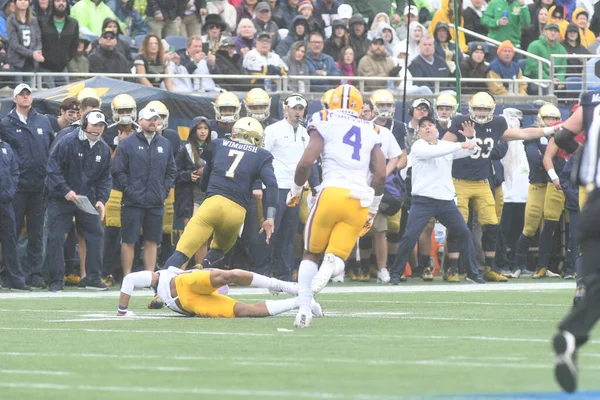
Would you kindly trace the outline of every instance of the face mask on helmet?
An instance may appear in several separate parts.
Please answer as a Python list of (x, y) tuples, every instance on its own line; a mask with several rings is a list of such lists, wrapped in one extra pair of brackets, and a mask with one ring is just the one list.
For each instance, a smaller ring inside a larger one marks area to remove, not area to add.
[(435, 110), (435, 119), (439, 121), (440, 123), (447, 124), (450, 120), (455, 114), (455, 110), (453, 107), (447, 106), (438, 106)]
[(137, 116), (136, 109), (128, 108), (121, 109), (116, 109), (113, 113), (113, 119), (117, 124), (122, 125), (127, 125), (131, 124), (136, 120)]
[(261, 122), (265, 121), (269, 116), (270, 114), (269, 106), (267, 105), (251, 105), (245, 104), (247, 116), (254, 118)]
[(490, 108), (478, 107), (473, 107), (469, 106), (469, 113), (471, 120), (477, 123), (481, 124), (485, 124), (492, 121), (493, 117), (494, 109)]
[(395, 109), (395, 104), (391, 103), (377, 103), (379, 104), (374, 104), (374, 113), (377, 118), (387, 119), (391, 119), (394, 117)]

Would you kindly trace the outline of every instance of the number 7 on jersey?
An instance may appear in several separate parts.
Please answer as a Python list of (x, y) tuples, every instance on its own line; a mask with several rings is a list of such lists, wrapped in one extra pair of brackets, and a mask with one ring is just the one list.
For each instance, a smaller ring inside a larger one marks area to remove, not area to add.
[(230, 150), (228, 156), (230, 157), (234, 157), (232, 164), (228, 170), (226, 171), (225, 176), (229, 178), (234, 178), (235, 176), (235, 171), (238, 166), (240, 163), (245, 153), (242, 151), (231, 149)]

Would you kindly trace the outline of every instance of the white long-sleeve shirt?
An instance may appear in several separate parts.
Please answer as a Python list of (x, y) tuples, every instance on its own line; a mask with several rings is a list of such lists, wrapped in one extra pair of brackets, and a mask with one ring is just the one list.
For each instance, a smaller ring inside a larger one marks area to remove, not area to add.
[(278, 186), (281, 189), (291, 189), (293, 184), (296, 167), (302, 156), (309, 141), (309, 136), (305, 127), (300, 124), (295, 133), (293, 126), (285, 119), (284, 119), (267, 127), (264, 132), (264, 148), (270, 152), (274, 158), (273, 164)]
[(414, 142), (411, 148), (411, 152), (408, 158), (408, 166), (412, 166), (412, 196), (416, 195), (441, 200), (453, 200), (456, 194), (452, 178), (452, 165), (454, 159), (469, 157), (476, 150), (468, 150), (462, 149), (461, 143), (438, 140), (436, 144), (431, 144), (421, 139)]

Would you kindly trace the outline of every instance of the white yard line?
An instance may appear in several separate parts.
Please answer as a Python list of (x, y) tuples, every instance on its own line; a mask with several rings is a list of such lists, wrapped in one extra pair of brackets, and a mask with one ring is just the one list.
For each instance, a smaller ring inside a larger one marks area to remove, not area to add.
[(193, 368), (187, 367), (178, 367), (156, 366), (139, 366), (129, 365), (127, 366), (120, 366), (119, 369), (127, 371), (145, 371), (168, 372), (186, 372), (193, 371)]
[(41, 375), (58, 376), (62, 376), (71, 375), (71, 372), (65, 371), (42, 370), (25, 370), (5, 369), (0, 369), (0, 374), (5, 374), (28, 375)]
[[(510, 291), (528, 291), (535, 292), (574, 289), (576, 285), (572, 282), (532, 282), (530, 283), (488, 284), (432, 285), (404, 285), (395, 286), (387, 285), (343, 286), (331, 286), (324, 289), (321, 293), (328, 294), (347, 293), (409, 293), (432, 292), (475, 292)], [(105, 292), (72, 291), (56, 293), (43, 291), (26, 293), (20, 292), (0, 291), (0, 299), (25, 299), (48, 298), (115, 298), (119, 296), (119, 290), (110, 290)], [(267, 289), (249, 288), (230, 288), (229, 295), (259, 295), (268, 294)], [(149, 290), (141, 290), (134, 293), (138, 296), (152, 296), (153, 292)]]
[[(522, 338), (500, 337), (476, 336), (460, 335), (456, 336), (434, 335), (416, 335), (376, 334), (320, 334), (315, 330), (316, 334), (302, 333), (297, 329), (290, 335), (279, 333), (235, 332), (206, 331), (156, 330), (102, 329), (80, 328), (50, 328), (0, 327), (0, 331), (45, 331), (68, 332), (112, 333), (139, 334), (147, 335), (151, 333), (156, 334), (181, 335), (186, 334), (204, 336), (237, 336), (262, 337), (285, 336), (295, 339), (303, 339), (314, 340), (321, 337), (338, 338), (340, 339), (345, 338), (352, 340), (361, 339), (399, 339), (416, 341), (443, 340), (460, 340), (471, 341), (475, 340), (482, 341), (522, 343), (549, 343), (549, 339), (545, 338)], [(600, 340), (590, 340), (586, 344), (600, 344)]]
[(423, 396), (403, 396), (387, 395), (365, 394), (346, 394), (340, 393), (267, 390), (233, 389), (199, 387), (187, 388), (165, 387), (113, 386), (72, 385), (66, 384), (5, 382), (0, 382), (0, 387), (16, 389), (37, 390), (45, 390), (90, 392), (139, 393), (179, 395), (187, 394), (204, 395), (217, 395), (221, 398), (234, 397), (283, 398), (330, 399), (373, 400), (402, 400), (421, 399)]

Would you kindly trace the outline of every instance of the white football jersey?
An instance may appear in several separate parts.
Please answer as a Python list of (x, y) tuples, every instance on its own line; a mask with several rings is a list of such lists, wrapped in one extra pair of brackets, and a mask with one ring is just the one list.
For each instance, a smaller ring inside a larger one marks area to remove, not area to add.
[(381, 145), (381, 138), (378, 132), (380, 128), (371, 121), (365, 121), (343, 110), (328, 110), (315, 113), (311, 118), (307, 126), (309, 133), (313, 128), (321, 135), (324, 141), (324, 147), (321, 155), (322, 159), (323, 181), (321, 187), (337, 187), (351, 190), (351, 196), (359, 199), (363, 205), (371, 201), (374, 193), (369, 184), (371, 151), (377, 145)]

